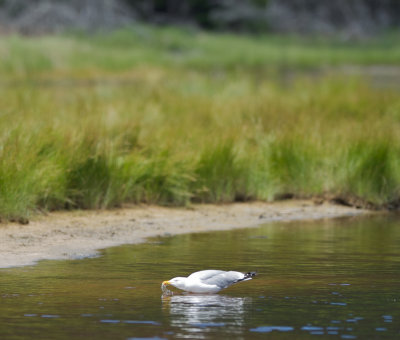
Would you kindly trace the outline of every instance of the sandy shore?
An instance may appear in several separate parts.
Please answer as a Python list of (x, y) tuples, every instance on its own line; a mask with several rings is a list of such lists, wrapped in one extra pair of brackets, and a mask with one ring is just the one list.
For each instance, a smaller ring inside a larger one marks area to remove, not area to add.
[(366, 211), (337, 205), (326, 204), (316, 205), (311, 201), (284, 201), (273, 203), (254, 202), (250, 203), (240, 203), (224, 205), (195, 205), (189, 208), (168, 208), (152, 206), (136, 206), (129, 208), (107, 211), (91, 211), (57, 212), (44, 216), (37, 217), (27, 225), (21, 225), (13, 223), (5, 224), (0, 224), (0, 268), (29, 265), (45, 259), (76, 259), (96, 255), (98, 250), (123, 244), (131, 244), (145, 241), (147, 237), (162, 235), (172, 235), (184, 233), (251, 227), (270, 222), (330, 218), (342, 216), (351, 216), (366, 213)]

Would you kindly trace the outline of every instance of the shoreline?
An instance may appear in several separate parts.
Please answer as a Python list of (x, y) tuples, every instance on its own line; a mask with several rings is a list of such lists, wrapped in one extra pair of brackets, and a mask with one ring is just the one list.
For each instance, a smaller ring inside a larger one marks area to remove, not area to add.
[(38, 216), (31, 220), (29, 224), (5, 223), (0, 224), (0, 268), (8, 268), (33, 265), (42, 260), (79, 259), (98, 255), (101, 250), (109, 247), (146, 242), (147, 238), (158, 236), (171, 236), (179, 234), (256, 227), (264, 223), (312, 220), (368, 214), (371, 211), (327, 203), (321, 204), (316, 204), (311, 200), (288, 200), (273, 203), (257, 202), (224, 204), (219, 205), (207, 204), (198, 204), (187, 207), (176, 208), (145, 205), (138, 205), (112, 210), (93, 210), (62, 212), (52, 212), (46, 215)]

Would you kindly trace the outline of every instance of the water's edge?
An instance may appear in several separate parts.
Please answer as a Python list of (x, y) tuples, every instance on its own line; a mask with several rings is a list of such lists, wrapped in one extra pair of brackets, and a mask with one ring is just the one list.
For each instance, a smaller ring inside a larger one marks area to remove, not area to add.
[(41, 260), (78, 259), (97, 256), (99, 251), (106, 248), (127, 244), (134, 244), (145, 242), (149, 237), (160, 236), (170, 236), (179, 234), (253, 227), (272, 222), (285, 222), (297, 220), (312, 220), (371, 214), (375, 212), (338, 205), (326, 204), (316, 204), (309, 200), (292, 200), (272, 203), (259, 202), (212, 205), (205, 204), (192, 206), (188, 208), (170, 208), (155, 206), (142, 206), (115, 210), (99, 211), (56, 212), (32, 221), (29, 225), (4, 224), (0, 226), (0, 268), (5, 268), (32, 265)]

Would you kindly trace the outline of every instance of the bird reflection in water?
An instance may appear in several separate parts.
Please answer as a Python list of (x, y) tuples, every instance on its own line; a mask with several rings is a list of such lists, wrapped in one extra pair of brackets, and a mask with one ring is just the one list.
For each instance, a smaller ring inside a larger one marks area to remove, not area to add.
[(216, 330), (223, 327), (224, 333), (228, 331), (231, 333), (239, 333), (243, 332), (244, 322), (245, 308), (251, 304), (251, 298), (233, 297), (213, 294), (209, 295), (193, 294), (183, 294), (179, 295), (162, 295), (162, 304), (164, 312), (169, 313), (170, 325), (173, 327), (178, 327), (181, 332), (189, 333), (193, 335), (197, 334), (208, 333), (212, 330)]

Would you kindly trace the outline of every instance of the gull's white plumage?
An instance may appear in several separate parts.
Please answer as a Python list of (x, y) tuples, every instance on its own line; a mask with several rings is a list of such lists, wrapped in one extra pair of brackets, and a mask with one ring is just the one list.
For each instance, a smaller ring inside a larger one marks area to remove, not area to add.
[(170, 284), (175, 287), (182, 290), (194, 293), (215, 293), (235, 283), (252, 279), (256, 274), (255, 272), (243, 273), (235, 271), (209, 270), (203, 270), (201, 271), (195, 272), (187, 277), (176, 277), (162, 283), (161, 287), (163, 291), (166, 289), (166, 285)]

